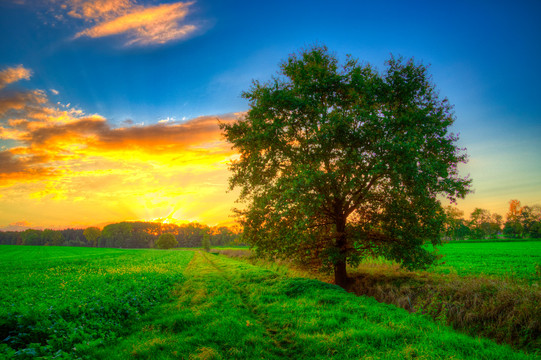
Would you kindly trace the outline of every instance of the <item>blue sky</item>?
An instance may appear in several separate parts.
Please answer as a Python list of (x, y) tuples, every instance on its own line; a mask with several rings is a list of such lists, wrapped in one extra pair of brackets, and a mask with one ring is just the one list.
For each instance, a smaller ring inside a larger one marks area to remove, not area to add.
[[(477, 205), (505, 215), (509, 199), (519, 199), (524, 204), (541, 204), (541, 103), (538, 99), (541, 71), (538, 64), (541, 57), (541, 1), (204, 1), (185, 2), (171, 1), (92, 0), (8, 0), (0, 2), (0, 71), (28, 70), (24, 74), (3, 86), (3, 100), (16, 93), (42, 91), (41, 106), (71, 114), (71, 119), (56, 122), (66, 124), (92, 115), (107, 123), (108, 129), (153, 126), (161, 120), (176, 125), (201, 117), (223, 116), (248, 110), (248, 104), (239, 94), (249, 88), (253, 79), (266, 80), (277, 71), (279, 62), (292, 53), (314, 44), (324, 44), (343, 60), (348, 53), (383, 70), (390, 53), (413, 58), (430, 66), (430, 71), (442, 97), (447, 97), (455, 106), (456, 120), (454, 131), (460, 133), (460, 145), (468, 149), (471, 162), (462, 169), (474, 179), (475, 193), (458, 204), (468, 215)], [(18, 198), (23, 204), (30, 195), (52, 188), (51, 178), (39, 178), (24, 184), (7, 181), (0, 189), (0, 202)], [(6, 110), (0, 121), (4, 129), (0, 142), (6, 158), (33, 148), (15, 128), (5, 125), (16, 118)], [(0, 213), (0, 227), (17, 222), (40, 223), (28, 204), (28, 210), (14, 214)], [(68, 190), (63, 196), (39, 195), (40, 202), (49, 201), (60, 209), (70, 209)], [(25, 162), (35, 167), (46, 166), (49, 172), (73, 167), (57, 159), (44, 163)], [(164, 10), (154, 23), (140, 23), (136, 15)], [(204, 221), (217, 221), (218, 217), (198, 217), (195, 212), (174, 215)], [(131, 214), (136, 217), (172, 215), (171, 205), (151, 215)], [(104, 160), (99, 171), (107, 171), (103, 155), (92, 156)], [(89, 209), (83, 216), (91, 223), (92, 215)], [(67, 175), (63, 173), (54, 184), (62, 183)], [(20, 179), (34, 169), (22, 169)], [(44, 223), (52, 226), (60, 220), (52, 219)], [(180, 167), (175, 173), (181, 178), (185, 173)], [(172, 195), (170, 203), (180, 200)], [(215, 213), (224, 213), (225, 206)], [(12, 165), (17, 159), (9, 157)]]

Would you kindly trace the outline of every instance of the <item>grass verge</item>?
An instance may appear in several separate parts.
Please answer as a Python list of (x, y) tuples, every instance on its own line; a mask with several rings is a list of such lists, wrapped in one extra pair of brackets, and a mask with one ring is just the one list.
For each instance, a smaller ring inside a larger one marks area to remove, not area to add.
[[(471, 336), (483, 336), (533, 354), (541, 354), (541, 291), (537, 283), (530, 284), (527, 279), (510, 276), (501, 276), (479, 274), (475, 275), (459, 275), (456, 271), (447, 274), (430, 271), (411, 272), (401, 269), (395, 264), (383, 261), (371, 261), (361, 264), (357, 269), (348, 269), (355, 282), (349, 290), (358, 295), (370, 296), (381, 302), (394, 305), (409, 311), (427, 315), (439, 323), (448, 325)], [(332, 282), (332, 278), (323, 274), (311, 272), (288, 263), (282, 263), (283, 267), (287, 267), (289, 272), (299, 276), (316, 278), (323, 281)], [(249, 251), (219, 250), (220, 253), (233, 258), (249, 258)], [(280, 267), (275, 263), (250, 258), (250, 262), (277, 271)], [(453, 249), (453, 255), (462, 258), (457, 250)], [(451, 258), (451, 264), (458, 259)]]
[(506, 346), (500, 346), (489, 340), (475, 339), (455, 332), (447, 326), (439, 325), (424, 316), (412, 314), (393, 306), (380, 303), (370, 297), (356, 296), (336, 286), (313, 279), (290, 277), (280, 271), (274, 271), (213, 254), (197, 253), (185, 271), (186, 280), (175, 289), (175, 296), (171, 302), (153, 310), (131, 329), (132, 335), (112, 347), (104, 348), (93, 354), (96, 359), (278, 359), (286, 358), (305, 359), (349, 359), (526, 359), (534, 357), (516, 352)]

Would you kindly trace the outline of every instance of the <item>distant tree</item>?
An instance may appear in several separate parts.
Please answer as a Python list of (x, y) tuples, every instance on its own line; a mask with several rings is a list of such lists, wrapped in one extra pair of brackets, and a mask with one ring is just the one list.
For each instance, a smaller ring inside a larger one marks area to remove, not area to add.
[(440, 99), (426, 67), (409, 60), (391, 57), (384, 72), (380, 73), (350, 57), (342, 64), (324, 47), (317, 46), (290, 57), (281, 64), (279, 75), (266, 84), (254, 82), (251, 89), (242, 95), (250, 102), (250, 108), (244, 118), (234, 123), (220, 124), (225, 136), (240, 156), (231, 163), (230, 188), (240, 188), (240, 201), (247, 205), (237, 213), (244, 229), (244, 237), (259, 255), (308, 261), (319, 260), (323, 268), (333, 271), (336, 285), (347, 286), (346, 263), (357, 264), (362, 257), (376, 253), (398, 262), (406, 268), (420, 268), (432, 263), (436, 257), (423, 246), (425, 242), (439, 243), (444, 217), (439, 195), (447, 196), (451, 201), (466, 196), (471, 181), (458, 176), (457, 164), (466, 162), (467, 156), (456, 144), (457, 137), (448, 130), (454, 121), (452, 107), (446, 99)]
[(228, 245), (232, 244), (238, 236), (233, 230), (224, 226), (216, 227), (212, 229), (211, 241), (213, 245), (221, 246)]
[(167, 233), (163, 233), (165, 234), (161, 234), (155, 244), (155, 247), (161, 249), (169, 249), (174, 247), (178, 245), (178, 242), (173, 234)]
[(22, 234), (22, 244), (25, 245), (43, 245), (42, 232), (38, 230), (32, 229), (26, 229)]
[(0, 244), (5, 245), (21, 245), (22, 241), (21, 232), (15, 231), (11, 231), (1, 232), (0, 230)]
[(470, 217), (470, 223), (471, 235), (475, 238), (481, 239), (488, 238), (492, 238), (496, 236), (501, 230), (502, 220), (502, 216), (498, 214), (491, 214), (488, 210), (479, 208), (475, 208)]
[(86, 246), (87, 244), (83, 234), (84, 230), (82, 229), (66, 229), (59, 231), (62, 233), (63, 241), (63, 245), (68, 246)]
[(103, 230), (99, 239), (99, 247), (110, 247), (125, 248), (129, 237), (131, 236), (132, 228), (131, 224), (126, 222), (122, 222), (105, 226)]
[(99, 228), (95, 227), (89, 227), (84, 230), (83, 234), (88, 242), (89, 246), (96, 247), (97, 245), (98, 238), (99, 238), (101, 234), (101, 230)]
[(444, 234), (445, 238), (450, 239), (457, 240), (464, 239), (467, 232), (463, 229), (468, 227), (465, 226), (465, 221), (463, 217), (464, 212), (455, 207), (451, 206), (448, 206), (444, 208), (445, 217), (444, 224)]
[(44, 242), (44, 245), (55, 246), (62, 246), (63, 244), (63, 240), (64, 240), (61, 232), (49, 229), (45, 229), (42, 233), (42, 237)]
[(210, 245), (211, 247), (210, 240), (210, 236), (208, 234), (204, 234), (203, 237), (202, 242), (202, 246), (205, 251), (208, 252), (210, 251)]
[(541, 205), (534, 205), (532, 206), (526, 206), (522, 207), (520, 217), (519, 215), (519, 220), (522, 226), (523, 232), (528, 236), (534, 238), (541, 238), (540, 230), (541, 231)]
[(509, 210), (507, 214), (507, 220), (504, 226), (504, 233), (506, 236), (513, 237), (522, 238), (524, 231), (524, 225), (521, 220), (522, 208), (521, 204), (519, 200), (514, 199), (509, 201)]
[(522, 209), (521, 204), (519, 200), (514, 199), (509, 201), (509, 211), (507, 215), (507, 219), (509, 220), (513, 220), (517, 218), (521, 215), (522, 211)]

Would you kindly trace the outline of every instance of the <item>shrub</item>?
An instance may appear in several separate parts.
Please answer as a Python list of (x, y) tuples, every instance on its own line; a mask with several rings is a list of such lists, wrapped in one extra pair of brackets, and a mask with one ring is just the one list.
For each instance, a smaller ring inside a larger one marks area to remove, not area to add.
[(163, 249), (167, 249), (172, 248), (178, 245), (178, 242), (173, 234), (167, 233), (163, 234), (161, 234), (155, 244), (156, 248)]

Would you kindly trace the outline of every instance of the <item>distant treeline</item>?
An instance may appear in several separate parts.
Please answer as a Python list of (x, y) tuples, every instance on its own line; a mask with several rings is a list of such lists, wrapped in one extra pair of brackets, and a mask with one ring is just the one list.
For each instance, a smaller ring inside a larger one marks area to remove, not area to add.
[(22, 232), (12, 231), (0, 232), (0, 245), (33, 245), (56, 246), (75, 246), (121, 248), (153, 248), (156, 241), (161, 234), (169, 233), (174, 235), (178, 243), (178, 247), (201, 247), (204, 238), (208, 238), (212, 246), (224, 246), (237, 244), (239, 236), (238, 231), (227, 227), (211, 227), (197, 223), (190, 223), (181, 225), (146, 222), (122, 222), (108, 225), (101, 230), (95, 227), (91, 227), (84, 229), (76, 229), (54, 230), (48, 229), (42, 230), (28, 229)]
[(443, 238), (447, 240), (486, 239), (496, 238), (500, 236), (507, 238), (514, 238), (518, 239), (529, 238), (537, 239), (541, 238), (541, 205), (524, 206), (517, 200), (511, 200), (509, 203), (509, 210), (505, 219), (499, 214), (491, 212), (485, 209), (477, 208), (470, 214), (470, 219), (466, 221), (463, 217), (464, 213), (458, 209), (450, 206), (445, 209), (445, 228)]

